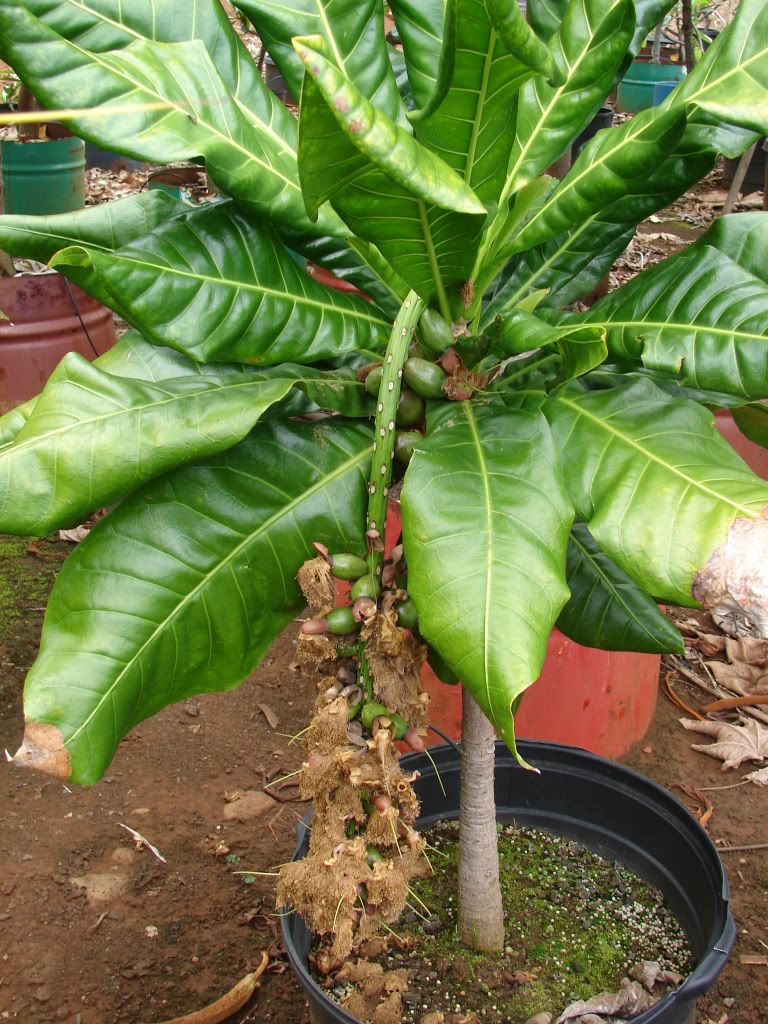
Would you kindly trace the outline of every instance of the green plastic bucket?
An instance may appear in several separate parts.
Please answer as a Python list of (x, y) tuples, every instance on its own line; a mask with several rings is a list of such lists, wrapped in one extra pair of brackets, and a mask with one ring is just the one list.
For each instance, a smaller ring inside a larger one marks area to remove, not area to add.
[(22, 215), (27, 214), (39, 215), (63, 213), (83, 209), (85, 202), (85, 146), (82, 140), (72, 137), (62, 139), (23, 143), (12, 141), (3, 141), (0, 146), (4, 192), (5, 213)]
[(617, 99), (617, 111), (625, 113), (635, 113), (654, 106), (654, 88), (657, 83), (663, 81), (680, 81), (685, 75), (684, 65), (664, 64), (657, 64), (634, 60), (618, 88)]

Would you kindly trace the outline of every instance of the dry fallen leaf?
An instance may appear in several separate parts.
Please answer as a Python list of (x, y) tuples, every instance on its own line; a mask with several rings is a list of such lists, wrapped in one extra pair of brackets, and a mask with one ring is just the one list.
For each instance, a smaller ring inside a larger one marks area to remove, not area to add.
[(745, 779), (757, 785), (768, 786), (768, 766), (765, 767), (746, 774)]
[(714, 738), (716, 742), (712, 744), (692, 744), (692, 749), (700, 751), (723, 761), (722, 770), (739, 767), (745, 761), (762, 761), (768, 758), (768, 728), (751, 719), (744, 725), (733, 725), (729, 723), (704, 720), (700, 721), (682, 718), (680, 722), (686, 730), (701, 732)]
[(275, 730), (279, 723), (279, 718), (270, 706), (264, 703), (260, 703), (258, 706), (268, 723), (271, 729)]

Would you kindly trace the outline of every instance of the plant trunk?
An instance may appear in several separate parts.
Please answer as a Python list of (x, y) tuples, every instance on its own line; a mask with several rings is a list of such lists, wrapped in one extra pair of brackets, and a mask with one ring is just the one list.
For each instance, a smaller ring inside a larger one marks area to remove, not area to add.
[(696, 64), (693, 31), (692, 0), (682, 0), (681, 8), (682, 10), (682, 29), (683, 51), (684, 62), (687, 70), (690, 74)]
[(461, 742), (458, 921), (459, 936), (465, 945), (481, 950), (500, 950), (504, 940), (503, 908), (499, 877), (498, 845), (494, 788), (495, 739), (493, 727), (466, 688), (462, 687), (462, 738)]
[(660, 63), (661, 55), (661, 47), (663, 31), (663, 20), (655, 27), (654, 34), (654, 41), (652, 46), (651, 59), (651, 63)]

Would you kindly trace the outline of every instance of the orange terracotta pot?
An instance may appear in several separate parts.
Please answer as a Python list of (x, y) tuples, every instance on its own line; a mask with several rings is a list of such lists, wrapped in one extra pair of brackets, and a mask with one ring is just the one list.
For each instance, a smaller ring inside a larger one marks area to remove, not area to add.
[(715, 423), (718, 430), (733, 448), (758, 476), (764, 479), (768, 479), (768, 450), (748, 439), (739, 429), (728, 410), (720, 408), (715, 415)]

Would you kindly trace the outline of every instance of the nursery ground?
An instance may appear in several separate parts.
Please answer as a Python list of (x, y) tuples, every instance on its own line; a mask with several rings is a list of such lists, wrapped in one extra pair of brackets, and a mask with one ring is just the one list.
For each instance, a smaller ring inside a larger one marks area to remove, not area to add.
[[(171, 707), (136, 729), (121, 746), (105, 780), (91, 789), (75, 789), (0, 761), (0, 1018), (33, 1024), (112, 1024), (162, 1021), (199, 1008), (219, 997), (268, 952), (271, 965), (251, 1002), (232, 1021), (308, 1024), (308, 1006), (281, 953), (273, 879), (235, 873), (246, 870), (268, 871), (291, 855), (296, 821), (307, 805), (280, 801), (252, 822), (228, 819), (224, 813), (236, 791), (261, 790), (273, 772), (282, 775), (300, 766), (302, 750), (287, 737), (307, 724), (314, 681), (291, 670), (293, 632), (290, 628), (273, 646), (259, 669), (237, 692), (206, 696)], [(25, 673), (35, 655), (47, 591), (71, 545), (58, 541), (29, 542), (0, 537), (0, 749), (15, 750), (22, 733), (21, 689)], [(737, 949), (713, 993), (701, 1004), (700, 1024), (765, 1024), (768, 1001), (768, 966), (742, 965), (740, 956), (768, 951), (768, 852), (726, 855), (739, 934)], [(690, 750), (691, 737), (677, 725), (678, 711), (661, 695), (651, 732), (625, 760), (664, 785), (679, 782), (708, 787), (739, 780), (738, 773), (722, 773), (719, 762)], [(768, 801), (765, 789), (751, 785), (710, 793), (714, 806), (709, 832), (729, 846), (760, 842), (768, 837)], [(121, 824), (134, 828), (158, 848), (166, 863), (138, 846)]]

